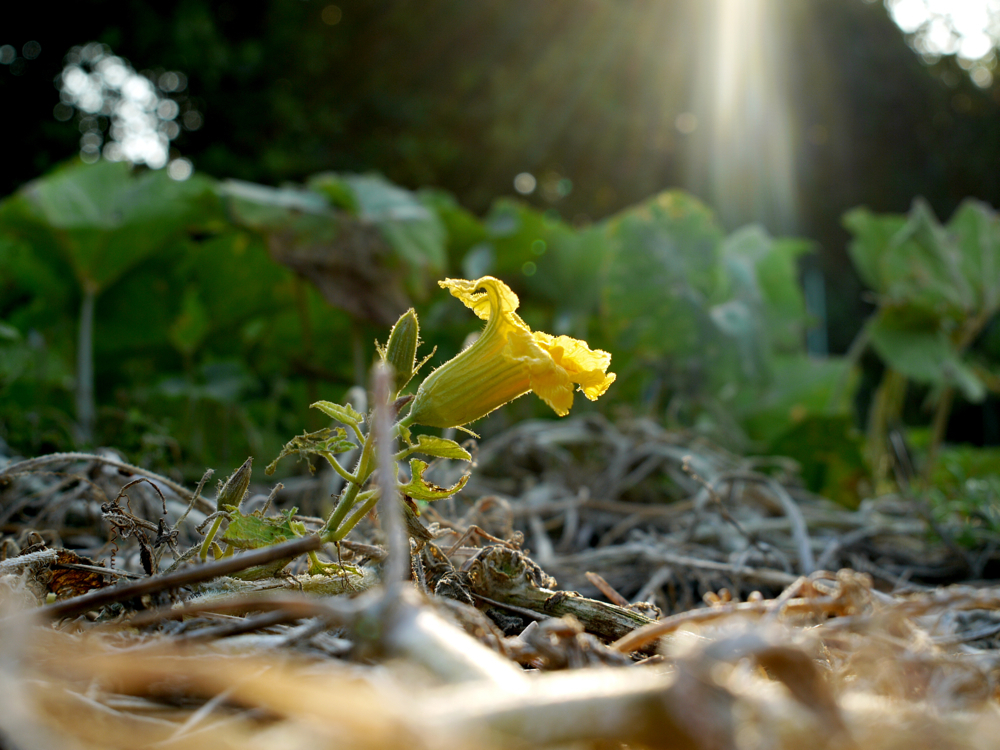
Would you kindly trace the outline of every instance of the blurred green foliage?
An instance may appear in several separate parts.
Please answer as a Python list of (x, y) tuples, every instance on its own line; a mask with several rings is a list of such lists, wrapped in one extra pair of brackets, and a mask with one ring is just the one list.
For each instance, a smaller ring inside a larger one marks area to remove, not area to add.
[(962, 203), (945, 226), (939, 223), (927, 203), (917, 199), (908, 215), (875, 215), (864, 209), (855, 209), (844, 216), (845, 225), (855, 236), (848, 250), (861, 277), (876, 295), (876, 310), (866, 323), (854, 348), (858, 355), (868, 343), (886, 366), (869, 418), (868, 452), (877, 482), (890, 482), (892, 460), (885, 436), (902, 422), (905, 390), (909, 381), (929, 387), (929, 403), (933, 405), (934, 414), (923, 478), (932, 476), (956, 392), (971, 402), (982, 402), (990, 389), (1000, 394), (997, 364), (973, 346), (1000, 310), (1000, 219), (990, 206), (970, 199)]
[[(204, 466), (235, 464), (247, 455), (275, 455), (288, 434), (300, 433), (308, 402), (339, 397), (366, 370), (391, 317), (416, 304), (427, 343), (440, 347), (434, 365), (455, 353), (470, 330), (466, 316), (434, 283), (445, 276), (500, 276), (520, 294), (522, 315), (534, 328), (579, 337), (612, 353), (618, 380), (599, 407), (656, 417), (673, 427), (694, 429), (742, 452), (795, 457), (810, 488), (844, 502), (857, 502), (868, 471), (853, 413), (856, 376), (849, 358), (810, 358), (803, 345), (809, 321), (798, 279), (798, 262), (811, 246), (799, 240), (776, 239), (755, 225), (726, 234), (709, 208), (680, 190), (663, 193), (598, 223), (576, 226), (516, 201), (501, 198), (481, 220), (440, 191), (409, 192), (376, 175), (318, 174), (301, 184), (276, 187), (198, 177), (178, 183), (161, 174), (103, 162), (68, 165), (25, 186), (0, 204), (0, 437), (24, 455), (75, 447), (73, 387), (80, 380), (80, 301), (89, 288), (98, 292), (93, 323), (93, 365), (97, 411), (93, 442), (118, 447), (136, 461), (167, 464), (198, 475)], [(853, 250), (860, 272), (879, 294), (880, 307), (868, 325), (876, 351), (907, 376), (941, 384), (990, 383), (967, 353), (970, 319), (979, 331), (996, 309), (997, 222), (989, 208), (970, 203), (944, 228), (919, 204), (908, 219), (856, 211), (846, 218), (858, 238)], [(913, 333), (944, 344), (932, 360), (956, 363), (933, 371), (912, 366)], [(322, 429), (323, 419), (312, 415), (308, 429)], [(535, 407), (521, 400), (518, 415)]]

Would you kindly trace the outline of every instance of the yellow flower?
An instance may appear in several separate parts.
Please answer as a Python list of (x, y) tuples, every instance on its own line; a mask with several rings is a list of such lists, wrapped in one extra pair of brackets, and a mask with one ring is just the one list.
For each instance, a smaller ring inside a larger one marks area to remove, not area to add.
[(474, 281), (449, 279), (438, 282), (488, 323), (474, 344), (434, 371), (419, 387), (406, 422), (444, 428), (460, 426), (477, 420), (502, 405), (532, 390), (560, 416), (565, 416), (572, 406), (575, 383), (589, 400), (597, 400), (615, 379), (614, 373), (606, 373), (611, 357), (607, 352), (590, 349), (586, 342), (565, 336), (555, 336), (531, 330), (515, 312), (519, 303), (517, 296), (500, 280), (487, 276)]

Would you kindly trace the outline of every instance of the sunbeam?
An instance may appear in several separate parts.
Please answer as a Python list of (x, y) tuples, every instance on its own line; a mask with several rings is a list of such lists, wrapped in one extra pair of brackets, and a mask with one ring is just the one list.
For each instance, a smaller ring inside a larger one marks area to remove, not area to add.
[(795, 122), (789, 100), (787, 73), (786, 13), (772, 0), (707, 0), (700, 4), (700, 25), (704, 41), (695, 74), (697, 80), (695, 115), (704, 126), (692, 155), (691, 177), (728, 226), (759, 220), (775, 231), (794, 231), (798, 223)]

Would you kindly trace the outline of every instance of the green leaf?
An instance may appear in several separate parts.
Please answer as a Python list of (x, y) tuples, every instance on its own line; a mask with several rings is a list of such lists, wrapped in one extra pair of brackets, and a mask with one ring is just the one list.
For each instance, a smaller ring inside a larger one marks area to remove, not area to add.
[(220, 184), (217, 189), (220, 195), (227, 199), (228, 208), (239, 224), (256, 229), (274, 229), (293, 225), (297, 217), (303, 214), (312, 215), (326, 215), (330, 206), (324, 196), (312, 190), (295, 187), (274, 188), (244, 181), (230, 179)]
[(719, 248), (723, 235), (711, 212), (693, 197), (676, 191), (664, 193), (610, 219), (605, 225), (605, 233), (611, 248), (604, 294), (605, 320), (608, 330), (607, 338), (617, 342), (620, 349), (644, 356), (700, 356), (715, 326), (707, 314), (708, 301), (715, 297), (724, 280), (722, 267), (719, 261)]
[(348, 189), (353, 196), (357, 218), (377, 226), (382, 236), (403, 263), (403, 275), (409, 294), (418, 300), (426, 297), (429, 288), (445, 269), (447, 261), (446, 247), (447, 237), (444, 225), (436, 214), (425, 206), (415, 194), (394, 184), (377, 174), (356, 175), (323, 173), (310, 178), (309, 187), (333, 195), (344, 195)]
[(470, 249), (487, 238), (487, 233), (482, 221), (474, 214), (461, 206), (452, 194), (440, 190), (424, 188), (418, 192), (418, 199), (435, 214), (444, 226), (447, 238), (448, 268), (456, 268)]
[(237, 510), (230, 513), (230, 522), (220, 540), (240, 549), (256, 549), (274, 545), (300, 536), (296, 528), (301, 523), (291, 520), (298, 508), (291, 508), (276, 516), (263, 517), (252, 514), (245, 514)]
[(330, 460), (330, 456), (356, 449), (357, 445), (348, 439), (346, 431), (339, 427), (334, 430), (327, 428), (295, 437), (284, 446), (280, 454), (265, 470), (266, 475), (272, 475), (277, 465), (280, 460), (289, 455), (309, 456), (313, 454), (320, 455)]
[(455, 459), (471, 461), (471, 455), (456, 442), (440, 437), (422, 434), (417, 437), (417, 444), (411, 450), (425, 455), (449, 459)]
[(909, 327), (889, 310), (883, 309), (866, 323), (872, 345), (880, 357), (891, 367), (903, 375), (916, 381), (936, 385), (949, 385), (957, 387), (970, 401), (977, 402), (985, 398), (986, 388), (971, 367), (964, 362), (944, 332), (924, 327), (917, 328)]
[(875, 215), (864, 209), (856, 209), (845, 215), (845, 226), (856, 235), (849, 248), (851, 256), (864, 281), (882, 296), (884, 304), (921, 310), (924, 315), (959, 320), (978, 314), (991, 315), (1000, 303), (1000, 235), (996, 214), (984, 204), (967, 200), (955, 214), (947, 227), (942, 227), (925, 201), (917, 199), (907, 217)]
[(327, 401), (319, 401), (311, 404), (311, 408), (317, 408), (335, 420), (341, 423), (355, 428), (364, 422), (364, 416), (348, 405), (342, 405)]
[(0, 391), (16, 380), (27, 368), (31, 358), (31, 352), (28, 344), (24, 342), (18, 329), (0, 320)]
[(848, 247), (849, 254), (855, 267), (865, 284), (876, 292), (885, 293), (888, 287), (888, 281), (885, 277), (881, 260), (894, 235), (906, 224), (906, 218), (898, 215), (877, 215), (866, 208), (854, 208), (843, 216), (844, 225), (854, 236)]
[(359, 211), (358, 201), (348, 182), (336, 174), (332, 173), (323, 173), (312, 178), (309, 183), (311, 189), (326, 196), (332, 205), (356, 216)]
[(962, 273), (972, 286), (975, 297), (975, 307), (988, 315), (1000, 309), (1000, 220), (994, 210), (986, 204), (968, 198), (960, 206), (949, 221), (948, 230), (953, 233)]
[(721, 256), (728, 273), (729, 287), (728, 294), (750, 306), (760, 321), (758, 335), (762, 337), (760, 345), (766, 348), (776, 346), (785, 351), (799, 351), (802, 345), (807, 319), (804, 297), (798, 281), (797, 259), (810, 250), (810, 245), (803, 241), (771, 238), (763, 228), (754, 225), (742, 228), (727, 237), (721, 248)]
[(17, 328), (0, 321), (0, 340), (14, 341), (18, 341), (21, 339), (21, 335)]
[(916, 199), (904, 226), (892, 239), (883, 258), (883, 262), (889, 284), (886, 293), (890, 300), (913, 304), (924, 309), (964, 314), (975, 309), (975, 299), (971, 283), (962, 272), (958, 250), (953, 243), (954, 238), (939, 224), (930, 207), (923, 199)]
[(423, 475), (428, 467), (427, 463), (418, 459), (411, 459), (410, 464), (412, 479), (405, 484), (398, 484), (398, 490), (413, 499), (417, 500), (434, 501), (452, 496), (464, 487), (469, 478), (469, 474), (463, 475), (455, 485), (450, 488), (445, 488), (424, 481)]
[(211, 181), (198, 175), (185, 181), (173, 181), (164, 171), (134, 171), (127, 163), (102, 161), (92, 165), (77, 165), (64, 168), (28, 184), (0, 206), (0, 232), (19, 237), (32, 243), (37, 252), (60, 258), (72, 269), (80, 287), (98, 292), (110, 286), (138, 262), (152, 254), (189, 226), (217, 224), (221, 217)]
[[(319, 175), (309, 182), (311, 188), (289, 187), (279, 189), (231, 181), (220, 187), (236, 224), (256, 230), (266, 238), (270, 256), (312, 282), (329, 303), (356, 318), (390, 326), (412, 303), (409, 296), (423, 297), (444, 265), (443, 231), (436, 217), (410, 194), (378, 178)], [(332, 206), (323, 187), (327, 177), (354, 191), (358, 200), (358, 215)], [(386, 194), (409, 196), (401, 207), (390, 200), (376, 201), (378, 190), (368, 190), (364, 196), (357, 195), (356, 179), (384, 185)], [(440, 230), (430, 249), (420, 247), (430, 224)]]
[(814, 358), (803, 354), (775, 356), (772, 363), (773, 371), (766, 385), (745, 385), (733, 400), (732, 406), (750, 438), (768, 445), (789, 429), (813, 416), (851, 416), (851, 397), (858, 374), (852, 370), (850, 361), (841, 357)]
[(718, 329), (730, 339), (729, 345), (739, 354), (742, 374), (749, 379), (757, 379), (765, 373), (767, 364), (764, 359), (766, 344), (760, 318), (749, 304), (737, 299), (709, 308), (708, 313)]

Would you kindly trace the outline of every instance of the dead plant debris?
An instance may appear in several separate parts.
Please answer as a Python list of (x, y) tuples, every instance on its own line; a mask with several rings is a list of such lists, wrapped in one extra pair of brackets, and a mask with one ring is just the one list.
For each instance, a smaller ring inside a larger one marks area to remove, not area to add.
[[(201, 563), (202, 527), (229, 522), (201, 492), (129, 464), (112, 451), (0, 460), (0, 748), (400, 748), (651, 747), (662, 748), (992, 748), (999, 734), (1000, 586), (986, 579), (1000, 555), (1000, 544), (961, 547), (948, 523), (933, 522), (906, 497), (880, 497), (848, 509), (807, 493), (787, 460), (748, 459), (642, 420), (616, 426), (595, 416), (521, 424), (479, 447), (477, 471), (461, 495), (407, 516), (411, 586), (381, 585), (381, 571), (390, 559), (378, 520), (366, 521), (340, 546), (322, 545), (314, 532), (339, 478), (321, 473), (278, 490), (251, 487), (250, 503), (305, 534)], [(444, 460), (430, 470), (441, 484), (453, 483), (455, 470)]]

